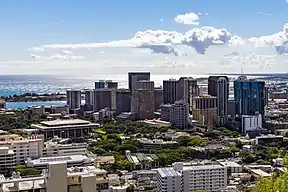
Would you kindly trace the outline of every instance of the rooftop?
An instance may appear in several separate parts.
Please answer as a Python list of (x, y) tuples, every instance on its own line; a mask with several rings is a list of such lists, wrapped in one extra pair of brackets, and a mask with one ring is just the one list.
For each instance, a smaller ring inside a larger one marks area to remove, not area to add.
[(185, 166), (184, 165), (183, 170), (206, 170), (217, 169), (221, 169), (224, 167), (220, 165), (198, 165), (196, 166)]
[(66, 120), (56, 119), (58, 120), (48, 121), (42, 121), (41, 124), (47, 126), (61, 126), (72, 125), (89, 124), (90, 122), (85, 120), (77, 119), (64, 119)]
[(155, 170), (157, 170), (157, 171), (161, 176), (162, 177), (180, 176), (182, 175), (173, 168), (160, 168)]
[(48, 157), (44, 157), (37, 159), (28, 161), (30, 160), (27, 160), (26, 162), (27, 166), (39, 166), (48, 165), (49, 163), (58, 162), (67, 162), (67, 164), (72, 163), (78, 162), (89, 161), (89, 158), (87, 156), (81, 155), (73, 155), (69, 156), (64, 156)]

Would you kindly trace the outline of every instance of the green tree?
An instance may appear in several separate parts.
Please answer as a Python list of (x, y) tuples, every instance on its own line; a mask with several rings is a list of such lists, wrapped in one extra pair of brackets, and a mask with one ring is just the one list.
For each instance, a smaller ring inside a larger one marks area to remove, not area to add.
[(37, 175), (41, 174), (41, 171), (38, 170), (33, 168), (26, 168), (26, 167), (22, 165), (18, 165), (12, 170), (15, 172), (19, 172), (21, 176), (30, 176)]
[(88, 147), (88, 151), (90, 151), (95, 154), (99, 155), (103, 155), (103, 154), (107, 153), (107, 151), (99, 147)]
[(287, 192), (288, 190), (288, 172), (286, 172), (278, 176), (274, 175), (270, 177), (264, 178), (260, 178), (256, 184), (256, 185), (253, 190), (253, 192)]

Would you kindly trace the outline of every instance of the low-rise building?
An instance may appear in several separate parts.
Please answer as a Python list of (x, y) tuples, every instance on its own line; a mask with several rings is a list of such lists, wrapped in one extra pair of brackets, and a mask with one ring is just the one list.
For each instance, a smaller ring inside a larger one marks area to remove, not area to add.
[(124, 153), (126, 154), (126, 158), (132, 163), (132, 165), (131, 169), (136, 170), (148, 169), (155, 168), (159, 167), (158, 157), (154, 154), (135, 153), (132, 153), (128, 150)]
[(89, 122), (89, 121), (78, 119), (64, 119), (66, 120), (56, 119), (58, 120), (47, 121), (43, 121), (39, 123), (41, 124), (32, 124), (31, 127), (39, 130), (39, 133), (44, 135), (45, 139), (50, 138), (54, 138), (52, 137), (57, 136), (63, 138), (73, 138), (87, 136), (91, 134), (92, 130), (100, 126), (99, 124)]
[(142, 151), (154, 152), (157, 151), (164, 149), (177, 149), (179, 147), (178, 142), (174, 141), (164, 141), (160, 139), (156, 139), (152, 140), (146, 138), (145, 138), (138, 139), (138, 140), (140, 144), (140, 148), (138, 148)]
[(0, 192), (24, 192), (28, 191), (41, 192), (62, 192), (66, 191), (81, 192), (90, 192), (94, 191), (101, 192), (109, 192), (109, 180), (107, 176), (107, 172), (104, 170), (96, 168), (93, 166), (81, 167), (67, 168), (66, 162), (49, 162), (47, 166), (49, 170), (43, 171), (41, 175), (32, 177), (23, 178), (19, 175), (15, 174), (10, 178), (5, 178), (2, 174), (0, 177)]
[(263, 136), (259, 136), (255, 138), (255, 144), (260, 145), (265, 145), (273, 143), (282, 143), (284, 139), (284, 137), (280, 135), (261, 135)]

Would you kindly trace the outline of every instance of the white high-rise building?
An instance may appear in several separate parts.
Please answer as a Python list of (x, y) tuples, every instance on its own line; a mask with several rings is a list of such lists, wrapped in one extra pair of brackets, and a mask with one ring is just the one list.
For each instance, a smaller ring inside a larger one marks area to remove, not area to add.
[(79, 90), (67, 90), (66, 93), (66, 101), (69, 108), (69, 109), (73, 109), (72, 110), (80, 108), (81, 102), (81, 91)]
[(199, 190), (204, 190), (210, 192), (217, 192), (227, 187), (227, 168), (223, 166), (219, 165), (195, 165), (185, 166), (180, 162), (175, 164), (174, 162), (173, 167), (167, 168), (161, 168), (157, 169), (157, 192), (176, 192), (180, 191), (185, 192), (189, 192)]

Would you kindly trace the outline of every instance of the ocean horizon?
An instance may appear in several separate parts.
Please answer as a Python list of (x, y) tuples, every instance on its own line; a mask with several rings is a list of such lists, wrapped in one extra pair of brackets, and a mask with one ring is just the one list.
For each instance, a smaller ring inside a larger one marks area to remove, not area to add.
[[(128, 88), (128, 74), (118, 75), (109, 75), (98, 75), (87, 77), (71, 77), (73, 76), (65, 77), (54, 76), (42, 75), (0, 75), (0, 96), (7, 96), (17, 94), (17, 95), (27, 93), (35, 93), (39, 94), (50, 93), (58, 93), (56, 92), (64, 93), (68, 89), (90, 89), (94, 88), (94, 82), (100, 80), (110, 80), (117, 81), (119, 88)], [(158, 86), (162, 85), (162, 81), (166, 79), (177, 79), (184, 76), (196, 78), (204, 77), (208, 77), (208, 75), (184, 75), (186, 74), (180, 75), (155, 75), (151, 74), (151, 80), (155, 82), (155, 86)]]

